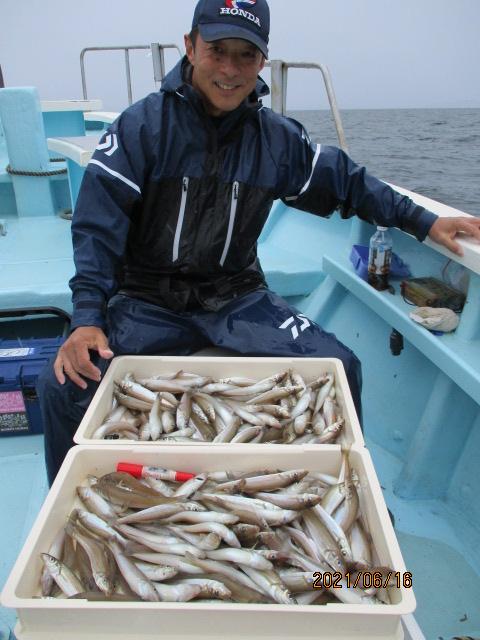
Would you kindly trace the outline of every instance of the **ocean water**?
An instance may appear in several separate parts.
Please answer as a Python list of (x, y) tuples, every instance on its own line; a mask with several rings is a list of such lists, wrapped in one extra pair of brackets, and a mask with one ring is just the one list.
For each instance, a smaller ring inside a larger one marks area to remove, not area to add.
[[(366, 166), (369, 172), (380, 178), (480, 217), (480, 109), (387, 109), (383, 110), (342, 110), (341, 115), (350, 156), (358, 163)], [(293, 111), (288, 114), (303, 123), (313, 141), (328, 144), (339, 145), (330, 111)]]

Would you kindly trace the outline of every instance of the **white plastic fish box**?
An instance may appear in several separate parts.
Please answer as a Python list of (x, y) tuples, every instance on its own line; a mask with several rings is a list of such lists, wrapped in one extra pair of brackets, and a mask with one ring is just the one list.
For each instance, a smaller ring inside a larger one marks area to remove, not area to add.
[[(83, 600), (55, 599), (36, 599), (39, 593), (39, 578), (42, 566), (40, 553), (47, 552), (55, 536), (76, 503), (76, 487), (85, 481), (87, 474), (101, 475), (111, 472), (119, 461), (153, 465), (196, 473), (220, 470), (301, 469), (339, 475), (343, 454), (337, 449), (320, 450), (311, 446), (297, 447), (294, 453), (286, 447), (272, 456), (267, 449), (252, 449), (243, 444), (228, 448), (187, 446), (183, 447), (149, 446), (140, 449), (131, 445), (118, 447), (104, 446), (77, 446), (70, 450), (3, 590), (1, 600), (4, 606), (16, 608), (19, 622), (15, 630), (18, 640), (109, 640), (172, 640), (233, 640), (326, 639), (347, 640), (402, 639), (401, 616), (413, 612), (416, 604), (412, 590), (404, 587), (389, 589), (392, 604), (356, 604), (301, 605), (216, 603), (95, 602)], [(354, 448), (350, 454), (350, 466), (356, 470), (364, 491), (364, 513), (371, 533), (379, 564), (389, 566), (403, 575), (405, 567), (369, 453), (363, 448)]]
[[(121, 356), (113, 360), (98, 389), (74, 437), (75, 444), (97, 444), (122, 445), (126, 440), (115, 440), (93, 439), (92, 435), (103, 422), (111, 410), (114, 381), (120, 382), (127, 373), (132, 373), (135, 378), (147, 378), (154, 375), (169, 374), (181, 370), (218, 379), (234, 376), (246, 376), (258, 381), (286, 369), (291, 368), (300, 373), (308, 383), (325, 373), (333, 373), (335, 377), (336, 400), (346, 421), (341, 433), (334, 445), (316, 445), (317, 447), (330, 446), (349, 446), (353, 444), (364, 446), (365, 444), (342, 362), (338, 359), (330, 358), (271, 358), (249, 357), (185, 357), (163, 356)], [(191, 443), (162, 442), (162, 444), (181, 446)], [(135, 446), (147, 446), (153, 442), (136, 442)], [(213, 443), (191, 442), (196, 445), (208, 446)], [(215, 446), (226, 447), (229, 443), (215, 443)], [(286, 445), (276, 445), (268, 444), (269, 448)], [(249, 444), (249, 446), (266, 446)]]

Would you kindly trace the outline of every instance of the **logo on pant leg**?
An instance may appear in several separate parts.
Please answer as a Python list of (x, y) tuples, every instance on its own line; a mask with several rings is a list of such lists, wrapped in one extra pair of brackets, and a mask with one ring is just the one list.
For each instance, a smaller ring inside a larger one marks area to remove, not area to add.
[[(282, 325), (278, 326), (280, 330), (291, 328), (292, 336), (295, 341), (299, 336), (299, 329), (301, 333), (306, 329), (311, 326), (311, 324), (307, 317), (301, 314), (289, 317)], [(299, 326), (298, 328), (297, 322)]]

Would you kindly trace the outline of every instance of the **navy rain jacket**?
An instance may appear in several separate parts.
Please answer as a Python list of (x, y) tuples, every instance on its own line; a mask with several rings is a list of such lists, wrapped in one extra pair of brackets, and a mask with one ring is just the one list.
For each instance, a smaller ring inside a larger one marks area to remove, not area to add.
[(217, 120), (207, 115), (200, 97), (186, 80), (192, 70), (185, 57), (166, 77), (159, 92), (153, 93), (125, 110), (104, 134), (86, 170), (73, 218), (72, 230), (76, 274), (71, 280), (74, 308), (72, 326), (105, 326), (105, 311), (108, 301), (117, 291), (177, 311), (199, 308), (218, 310), (235, 296), (266, 286), (256, 252), (256, 243), (275, 199), (282, 199), (287, 205), (325, 217), (339, 209), (343, 217), (357, 216), (384, 226), (396, 226), (423, 240), (437, 217), (370, 175), (336, 147), (312, 144), (301, 125), (262, 106), (260, 99), (269, 90), (259, 77), (255, 93), (234, 111)]

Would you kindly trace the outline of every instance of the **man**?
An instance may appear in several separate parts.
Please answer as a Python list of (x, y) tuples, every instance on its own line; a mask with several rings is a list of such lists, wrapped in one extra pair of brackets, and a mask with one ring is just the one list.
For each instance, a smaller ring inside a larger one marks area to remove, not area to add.
[(46, 371), (39, 384), (44, 419), (48, 476), (52, 482), (109, 360), (115, 354), (190, 354), (207, 345), (223, 346), (244, 355), (339, 357), (343, 362), (356, 406), (360, 413), (361, 372), (356, 355), (312, 322), (295, 341), (280, 326), (297, 311), (267, 288), (256, 254), (256, 242), (274, 200), (281, 197), (291, 206), (326, 217), (339, 207), (346, 218), (356, 213), (366, 220), (387, 226), (398, 226), (423, 240), (427, 235), (455, 250), (454, 234), (460, 230), (480, 237), (479, 225), (466, 221), (440, 219), (367, 174), (337, 148), (312, 146), (302, 126), (263, 107), (259, 99), (269, 91), (259, 76), (268, 55), (269, 11), (266, 0), (200, 0), (196, 7), (190, 35), (184, 37), (187, 55), (167, 76), (159, 93), (151, 94), (126, 110), (106, 133), (87, 168), (72, 225), (76, 274), (71, 282), (74, 307), (72, 333), (59, 352), (52, 370)]

